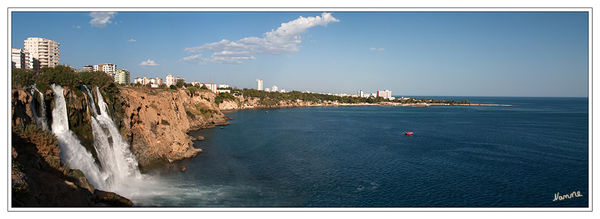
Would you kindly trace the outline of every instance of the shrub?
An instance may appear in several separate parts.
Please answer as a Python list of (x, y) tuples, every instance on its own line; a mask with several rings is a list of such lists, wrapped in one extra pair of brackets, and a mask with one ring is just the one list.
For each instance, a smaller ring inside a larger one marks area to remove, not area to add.
[(215, 96), (215, 100), (214, 100), (217, 105), (221, 103), (225, 100), (230, 100), (235, 101), (236, 99), (237, 98), (230, 93), (220, 93), (216, 98)]
[(195, 119), (195, 115), (190, 111), (186, 110), (186, 112), (187, 116), (191, 118), (191, 119)]
[(11, 72), (13, 85), (14, 86), (26, 87), (34, 84), (35, 82), (35, 73), (32, 71), (24, 70), (26, 69), (13, 68)]
[(31, 143), (35, 144), (38, 151), (42, 156), (59, 156), (60, 150), (58, 147), (58, 142), (56, 136), (50, 132), (43, 129), (34, 124), (30, 124), (26, 126), (15, 127), (15, 131), (19, 134), (20, 137), (24, 139), (28, 139)]

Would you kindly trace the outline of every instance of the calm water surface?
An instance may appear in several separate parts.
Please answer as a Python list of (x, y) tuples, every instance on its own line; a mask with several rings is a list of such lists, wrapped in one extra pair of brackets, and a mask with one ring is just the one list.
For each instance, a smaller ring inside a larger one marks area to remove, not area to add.
[[(227, 114), (235, 119), (225, 128), (206, 129), (195, 133), (206, 137), (206, 141), (196, 141), (196, 146), (205, 151), (189, 162), (185, 172), (163, 174), (159, 177), (169, 188), (160, 188), (146, 196), (132, 198), (136, 204), (144, 206), (237, 207), (368, 207), (477, 207), (588, 206), (588, 98), (528, 98), (474, 97), (468, 99), (475, 103), (513, 104), (513, 107), (438, 106), (432, 107), (391, 107), (377, 106), (355, 107), (318, 107), (239, 111)], [(583, 197), (553, 202), (555, 192), (566, 193), (581, 191)], [(413, 131), (415, 136), (405, 136), (404, 131)]]

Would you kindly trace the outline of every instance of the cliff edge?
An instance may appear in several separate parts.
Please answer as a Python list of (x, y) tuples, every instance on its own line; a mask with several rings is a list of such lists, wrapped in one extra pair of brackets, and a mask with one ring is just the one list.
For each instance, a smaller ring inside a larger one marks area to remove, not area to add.
[(142, 87), (120, 87), (121, 103), (124, 113), (121, 126), (123, 136), (129, 141), (132, 150), (143, 170), (175, 161), (193, 157), (203, 149), (193, 147), (192, 137), (186, 134), (192, 130), (228, 124), (226, 117), (214, 103), (215, 94), (207, 90), (173, 89), (153, 89)]

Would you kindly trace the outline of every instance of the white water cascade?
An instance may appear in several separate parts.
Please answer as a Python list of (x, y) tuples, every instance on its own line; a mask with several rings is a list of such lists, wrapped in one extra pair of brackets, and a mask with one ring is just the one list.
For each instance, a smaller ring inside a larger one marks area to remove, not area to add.
[(60, 153), (61, 159), (73, 169), (78, 169), (82, 171), (90, 182), (98, 189), (106, 189), (105, 178), (101, 173), (99, 168), (95, 163), (92, 154), (84, 148), (76, 136), (69, 128), (69, 123), (67, 113), (66, 102), (63, 91), (63, 88), (59, 85), (52, 84), (51, 87), (54, 93), (54, 108), (52, 111), (52, 124), (51, 128), (53, 133), (56, 135), (61, 151)]
[(38, 110), (36, 105), (34, 101), (32, 101), (31, 108), (34, 119), (37, 125), (41, 127), (42, 129), (47, 130), (48, 128), (45, 110), (46, 110), (45, 106), (44, 95), (34, 86), (30, 87), (30, 91), (33, 98), (37, 92), (40, 98), (40, 104), (41, 110), (40, 108), (41, 115), (38, 115), (37, 110)]
[(96, 108), (94, 98), (90, 91), (86, 85), (83, 85), (83, 87), (86, 91), (88, 95), (90, 98), (91, 107), (92, 107), (94, 114), (93, 116), (96, 116), (98, 114)]
[(129, 145), (123, 138), (114, 122), (108, 112), (108, 107), (103, 98), (98, 88), (96, 88), (97, 97), (98, 101), (99, 113), (95, 110), (95, 105), (93, 97), (87, 86), (83, 86), (90, 97), (91, 107), (94, 108), (94, 114), (91, 118), (91, 123), (94, 140), (94, 146), (98, 154), (98, 159), (102, 166), (102, 172), (108, 176), (106, 183), (108, 188), (113, 191), (123, 191), (132, 180), (141, 178), (137, 161), (129, 149)]

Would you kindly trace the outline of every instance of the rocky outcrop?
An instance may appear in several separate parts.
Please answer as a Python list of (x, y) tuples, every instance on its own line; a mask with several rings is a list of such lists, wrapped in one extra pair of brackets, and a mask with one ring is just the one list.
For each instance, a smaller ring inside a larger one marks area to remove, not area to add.
[[(60, 166), (59, 150), (56, 143), (40, 141), (40, 136), (36, 137), (30, 134), (18, 134), (13, 131), (12, 138), (12, 169), (11, 173), (12, 195), (12, 207), (83, 207), (106, 206), (116, 207), (120, 206), (132, 206), (131, 201), (123, 197), (113, 193), (115, 197), (110, 199), (102, 198), (101, 193), (94, 189), (85, 176), (81, 171)], [(43, 130), (39, 129), (35, 131), (43, 134)], [(113, 202), (118, 198), (120, 203)], [(126, 205), (122, 203), (130, 203)]]
[(217, 106), (220, 108), (218, 109), (223, 110), (235, 110), (240, 108), (240, 106), (239, 101), (225, 100)]
[(150, 168), (156, 165), (161, 166), (175, 161), (193, 157), (203, 150), (193, 147), (192, 137), (187, 134), (189, 131), (202, 128), (210, 128), (215, 126), (228, 124), (225, 117), (214, 103), (215, 94), (206, 90), (191, 91), (186, 89), (171, 90), (166, 89), (132, 88), (120, 87), (121, 103), (124, 112), (123, 121), (123, 134), (128, 140), (142, 170)]
[(20, 126), (24, 126), (27, 124), (35, 123), (31, 120), (33, 120), (33, 115), (31, 110), (31, 106), (33, 99), (33, 97), (23, 89), (12, 89), (11, 92), (12, 99), (11, 104), (11, 116), (12, 118), (11, 123), (12, 127)]
[(252, 109), (275, 108), (301, 107), (314, 106), (333, 106), (337, 104), (331, 102), (317, 103), (317, 102), (297, 100), (282, 100), (278, 102), (271, 101), (267, 98), (262, 99), (257, 97), (250, 97), (236, 96), (234, 100), (225, 100), (221, 103), (218, 106), (220, 110), (233, 110)]

